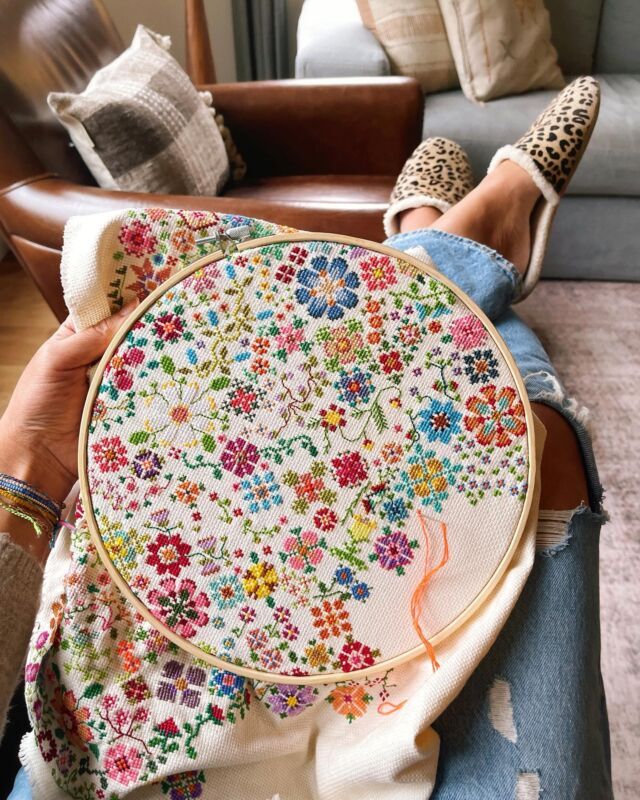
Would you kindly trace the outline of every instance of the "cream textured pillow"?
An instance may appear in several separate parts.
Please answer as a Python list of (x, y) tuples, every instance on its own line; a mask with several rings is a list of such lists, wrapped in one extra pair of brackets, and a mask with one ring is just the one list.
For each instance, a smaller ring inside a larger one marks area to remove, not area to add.
[(425, 92), (434, 92), (456, 87), (458, 83), (455, 64), (450, 49), (437, 0), (356, 0), (364, 24), (376, 37), (386, 52), (395, 73), (416, 78)]
[(99, 185), (103, 188), (169, 194), (217, 195), (229, 177), (229, 161), (223, 140), (212, 112), (180, 66), (169, 53), (170, 40), (139, 25), (130, 47), (111, 63), (97, 72), (82, 93), (49, 93), (48, 105), (67, 129), (75, 146)]
[(482, 101), (536, 89), (558, 89), (564, 87), (565, 82), (557, 60), (557, 52), (552, 44), (549, 16), (542, 0), (492, 0), (482, 3), (477, 0), (440, 0), (440, 6), (462, 89), (467, 97), (474, 101)]

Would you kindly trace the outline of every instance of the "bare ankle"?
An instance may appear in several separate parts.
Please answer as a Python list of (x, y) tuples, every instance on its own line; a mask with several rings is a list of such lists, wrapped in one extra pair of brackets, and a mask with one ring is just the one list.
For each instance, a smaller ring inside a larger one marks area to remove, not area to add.
[(399, 214), (399, 229), (401, 233), (404, 233), (423, 228), (430, 227), (443, 214), (437, 209), (430, 206), (423, 206), (417, 208), (409, 209)]

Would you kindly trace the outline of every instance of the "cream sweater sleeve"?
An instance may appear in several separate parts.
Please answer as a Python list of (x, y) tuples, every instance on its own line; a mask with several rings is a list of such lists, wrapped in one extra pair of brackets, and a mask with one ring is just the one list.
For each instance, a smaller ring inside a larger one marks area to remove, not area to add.
[(43, 572), (42, 568), (32, 556), (12, 541), (8, 535), (0, 533), (0, 740), (4, 731), (9, 703), (20, 676), (25, 659), (36, 613), (39, 605)]

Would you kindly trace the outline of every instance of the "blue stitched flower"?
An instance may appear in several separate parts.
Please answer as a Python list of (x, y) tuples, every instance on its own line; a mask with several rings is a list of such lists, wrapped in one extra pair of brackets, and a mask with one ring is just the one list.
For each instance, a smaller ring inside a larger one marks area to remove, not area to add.
[(338, 584), (347, 586), (351, 584), (353, 580), (353, 575), (352, 570), (348, 567), (344, 566), (340, 566), (336, 571), (334, 577)]
[(429, 442), (440, 440), (445, 443), (450, 443), (452, 435), (460, 431), (460, 423), (462, 419), (462, 413), (456, 411), (451, 401), (443, 402), (435, 398), (430, 400), (428, 407), (421, 410), (418, 414), (419, 421), (417, 426), (419, 430), (426, 434)]
[(343, 402), (347, 402), (350, 406), (355, 407), (360, 403), (366, 404), (373, 391), (373, 384), (371, 380), (371, 373), (362, 371), (358, 366), (349, 372), (343, 371), (333, 386), (339, 391), (339, 399)]
[(383, 510), (388, 521), (392, 523), (400, 522), (408, 517), (409, 513), (403, 498), (396, 498), (383, 503)]
[(232, 696), (244, 688), (245, 679), (228, 671), (220, 670), (215, 670), (212, 674), (209, 683), (209, 691), (214, 692), (219, 696)]
[(497, 360), (493, 356), (491, 350), (475, 350), (474, 352), (464, 357), (465, 367), (465, 372), (469, 377), (471, 384), (485, 384), (491, 379), (497, 378), (499, 373), (498, 369), (499, 365)]
[(455, 465), (446, 457), (438, 457), (434, 450), (425, 450), (421, 445), (417, 443), (408, 459), (408, 467), (402, 471), (399, 477), (399, 482), (395, 487), (396, 491), (405, 492), (410, 499), (417, 499), (425, 506), (432, 506), (439, 514), (442, 510), (444, 501), (449, 497), (448, 488), (456, 484), (456, 474), (462, 469), (462, 465)]
[(238, 577), (234, 574), (218, 576), (209, 585), (212, 598), (220, 610), (225, 610), (233, 608), (245, 598), (244, 591)]
[(326, 256), (322, 255), (313, 258), (309, 267), (305, 267), (299, 272), (297, 277), (300, 287), (296, 289), (295, 295), (298, 302), (306, 304), (308, 313), (315, 318), (319, 318), (326, 314), (329, 319), (334, 320), (340, 319), (344, 314), (344, 309), (352, 309), (357, 305), (358, 299), (357, 294), (352, 290), (357, 289), (360, 284), (359, 278), (355, 272), (349, 272), (347, 261), (341, 257), (334, 258), (330, 261)]
[(351, 586), (351, 591), (352, 595), (356, 600), (365, 601), (370, 595), (370, 589), (368, 585), (362, 581)]
[(242, 498), (249, 504), (248, 508), (251, 512), (256, 513), (260, 510), (267, 510), (273, 506), (277, 506), (281, 505), (283, 501), (282, 497), (279, 493), (279, 487), (272, 472), (266, 471), (262, 473), (255, 473), (248, 479), (243, 480), (241, 485), (245, 492)]

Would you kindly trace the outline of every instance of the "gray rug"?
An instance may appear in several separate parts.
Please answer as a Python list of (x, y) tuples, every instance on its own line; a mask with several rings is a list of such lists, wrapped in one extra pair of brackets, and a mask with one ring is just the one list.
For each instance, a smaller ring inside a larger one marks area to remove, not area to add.
[(640, 505), (637, 488), (640, 477), (640, 284), (549, 282), (542, 283), (518, 310), (539, 336), (552, 358), (569, 392), (591, 410), (591, 428), (602, 482), (606, 490), (605, 506), (612, 519), (603, 529), (601, 547), (602, 670), (606, 689), (611, 732), (614, 783), (617, 800), (635, 800), (640, 797), (640, 628), (638, 620), (640, 605)]

